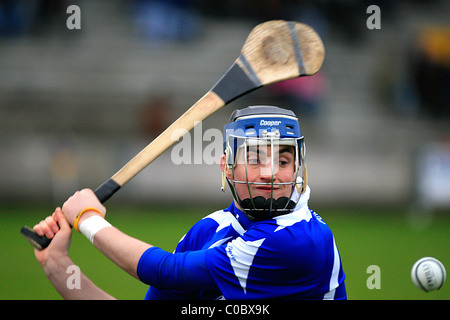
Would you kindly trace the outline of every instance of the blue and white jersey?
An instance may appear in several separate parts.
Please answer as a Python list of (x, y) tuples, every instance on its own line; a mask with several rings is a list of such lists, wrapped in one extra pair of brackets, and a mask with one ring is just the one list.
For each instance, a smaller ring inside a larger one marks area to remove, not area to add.
[(339, 253), (332, 233), (321, 217), (307, 207), (310, 191), (308, 187), (293, 212), (267, 220), (256, 222), (250, 221), (233, 203), (229, 208), (212, 213), (194, 225), (181, 240), (173, 254), (154, 247), (147, 250), (140, 259), (137, 270), (140, 280), (151, 285), (145, 299), (214, 299), (218, 298), (233, 299), (346, 299), (346, 292), (344, 282), (344, 274)]

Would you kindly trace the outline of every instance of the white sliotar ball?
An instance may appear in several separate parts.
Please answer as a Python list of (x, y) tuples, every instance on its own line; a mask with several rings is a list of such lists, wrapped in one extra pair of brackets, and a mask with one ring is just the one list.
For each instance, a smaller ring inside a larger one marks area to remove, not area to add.
[(413, 266), (411, 272), (411, 277), (413, 282), (418, 288), (423, 290), (427, 292), (440, 289), (445, 281), (446, 277), (446, 271), (444, 265), (438, 260), (432, 257), (425, 257), (418, 260)]

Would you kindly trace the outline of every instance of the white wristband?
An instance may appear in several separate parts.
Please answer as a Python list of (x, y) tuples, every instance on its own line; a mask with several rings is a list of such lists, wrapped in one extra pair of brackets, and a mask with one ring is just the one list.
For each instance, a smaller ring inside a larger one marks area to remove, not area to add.
[(107, 221), (105, 219), (98, 215), (94, 215), (94, 216), (88, 218), (84, 221), (83, 221), (79, 227), (80, 233), (81, 233), (88, 238), (91, 243), (93, 243), (95, 234), (106, 227), (111, 227), (112, 225)]

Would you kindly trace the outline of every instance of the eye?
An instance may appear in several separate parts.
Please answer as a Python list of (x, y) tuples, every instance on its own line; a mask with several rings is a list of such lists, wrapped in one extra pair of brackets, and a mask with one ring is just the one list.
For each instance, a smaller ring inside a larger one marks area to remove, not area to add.
[(293, 158), (289, 156), (284, 156), (280, 157), (280, 158), (278, 162), (280, 167), (284, 166), (288, 166), (289, 164), (293, 162)]
[(249, 153), (247, 158), (248, 164), (257, 164), (259, 163), (259, 159), (257, 154), (251, 153)]

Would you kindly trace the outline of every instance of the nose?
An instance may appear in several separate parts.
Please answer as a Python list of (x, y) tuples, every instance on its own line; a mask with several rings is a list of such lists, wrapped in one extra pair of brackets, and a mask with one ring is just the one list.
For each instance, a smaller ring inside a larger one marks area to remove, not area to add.
[(259, 177), (262, 181), (263, 182), (270, 182), (272, 181), (272, 177), (273, 175), (273, 180), (276, 181), (276, 175), (278, 171), (278, 168), (277, 163), (274, 162), (272, 166), (272, 164), (269, 160), (268, 163), (261, 164), (260, 169), (260, 173)]

